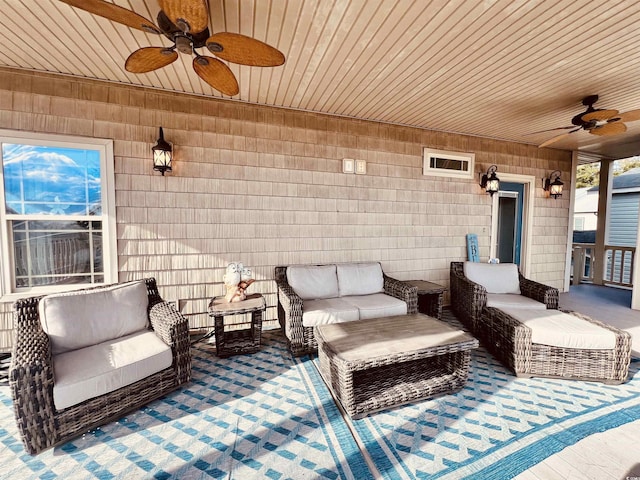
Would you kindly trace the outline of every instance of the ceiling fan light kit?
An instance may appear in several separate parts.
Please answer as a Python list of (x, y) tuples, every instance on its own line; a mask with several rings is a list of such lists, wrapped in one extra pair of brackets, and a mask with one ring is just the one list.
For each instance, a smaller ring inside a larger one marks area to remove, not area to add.
[(143, 47), (130, 54), (125, 63), (125, 69), (132, 73), (147, 73), (166, 66), (177, 60), (178, 56), (176, 51), (186, 55), (194, 55), (193, 68), (197, 75), (213, 88), (231, 97), (240, 93), (236, 77), (228, 66), (216, 58), (204, 56), (198, 53), (197, 49), (205, 48), (217, 57), (228, 62), (249, 66), (270, 67), (281, 66), (285, 61), (285, 56), (277, 49), (252, 37), (230, 32), (222, 32), (210, 34), (208, 26), (209, 14), (205, 0), (157, 0), (160, 8), (157, 19), (157, 26), (145, 18), (132, 11), (103, 0), (59, 0), (64, 3), (121, 24), (152, 34), (163, 35), (173, 42), (172, 47)]
[(591, 95), (586, 97), (582, 100), (582, 104), (588, 107), (586, 111), (573, 117), (570, 126), (561, 127), (534, 133), (540, 133), (557, 130), (570, 130), (569, 132), (561, 134), (546, 141), (539, 145), (539, 149), (552, 144), (580, 130), (584, 130), (591, 134), (599, 136), (609, 136), (621, 134), (628, 130), (624, 122), (628, 122), (640, 120), (640, 109), (625, 112), (621, 114), (618, 110), (608, 109), (597, 109), (592, 106), (598, 101), (598, 95)]

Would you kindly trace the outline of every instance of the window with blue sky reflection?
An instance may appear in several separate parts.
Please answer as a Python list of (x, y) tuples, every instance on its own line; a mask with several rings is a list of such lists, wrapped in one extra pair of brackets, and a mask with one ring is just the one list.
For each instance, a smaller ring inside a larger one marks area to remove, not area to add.
[(102, 241), (102, 187), (100, 150), (90, 149), (2, 143), (2, 160), (6, 217), (10, 224), (9, 233), (12, 245), (14, 269), (13, 281), (15, 290), (50, 285), (103, 282)]

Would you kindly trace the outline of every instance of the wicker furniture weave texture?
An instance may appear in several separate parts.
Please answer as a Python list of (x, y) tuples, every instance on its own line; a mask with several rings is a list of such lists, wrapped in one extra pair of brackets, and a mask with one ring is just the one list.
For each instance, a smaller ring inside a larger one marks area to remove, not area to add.
[[(487, 293), (484, 287), (470, 280), (464, 275), (463, 262), (450, 262), (450, 279), (451, 307), (456, 316), (469, 330), (476, 337), (481, 338), (480, 325), (480, 319), (487, 303)], [(519, 279), (521, 294), (546, 305), (547, 309), (558, 309), (559, 294), (557, 289), (528, 279), (519, 274)]]
[(440, 320), (442, 316), (443, 301), (444, 293), (447, 289), (440, 285), (432, 282), (421, 280), (409, 280), (408, 283), (418, 288), (418, 311), (422, 313)]
[[(286, 274), (287, 266), (276, 266), (274, 275), (277, 288), (278, 308), (278, 320), (287, 340), (288, 348), (294, 356), (300, 356), (317, 351), (317, 343), (314, 333), (314, 327), (304, 327), (302, 321), (303, 301), (288, 283)], [(384, 293), (407, 302), (407, 314), (417, 313), (417, 289), (407, 283), (383, 274), (384, 288)]]
[(616, 345), (614, 349), (590, 349), (564, 348), (532, 343), (531, 338), (531, 329), (500, 309), (490, 307), (485, 310), (480, 321), (481, 340), (493, 356), (515, 372), (518, 377), (544, 377), (596, 381), (612, 384), (618, 384), (626, 381), (631, 357), (631, 335), (626, 332), (576, 312), (563, 311), (613, 332), (616, 337)]
[(339, 324), (321, 325), (316, 327), (320, 371), (326, 383), (351, 417), (360, 418), (370, 413), (416, 400), (429, 398), (439, 394), (453, 393), (462, 389), (468, 378), (470, 359), (470, 350), (478, 346), (478, 341), (465, 333), (433, 318), (422, 314), (409, 315), (360, 320)]
[(124, 414), (168, 393), (191, 379), (191, 361), (188, 322), (171, 304), (163, 301), (159, 294), (155, 279), (149, 277), (145, 281), (149, 302), (149, 317), (151, 328), (172, 349), (173, 361), (171, 366), (144, 379), (99, 397), (93, 398), (63, 410), (56, 410), (53, 399), (53, 386), (55, 381), (50, 340), (42, 329), (38, 311), (38, 304), (41, 297), (33, 297), (17, 301), (14, 305), (14, 317), (16, 332), (16, 340), (13, 348), (9, 379), (16, 421), (26, 451), (32, 455), (69, 440), (91, 429), (120, 417)]

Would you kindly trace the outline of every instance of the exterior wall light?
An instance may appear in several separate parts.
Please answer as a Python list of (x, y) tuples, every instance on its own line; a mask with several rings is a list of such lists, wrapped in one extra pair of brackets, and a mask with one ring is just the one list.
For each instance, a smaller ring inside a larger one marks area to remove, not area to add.
[(563, 182), (560, 180), (561, 172), (557, 170), (552, 172), (548, 179), (543, 179), (543, 187), (544, 191), (548, 191), (551, 197), (555, 199), (562, 196), (563, 188)]
[(486, 193), (490, 194), (491, 196), (499, 190), (499, 179), (496, 175), (497, 167), (496, 165), (491, 165), (488, 170), (486, 174), (481, 174), (481, 178), (480, 183), (481, 188), (485, 189)]
[(162, 126), (159, 130), (159, 138), (155, 146), (152, 147), (153, 157), (153, 169), (160, 171), (163, 177), (166, 171), (172, 171), (172, 146), (164, 139)]

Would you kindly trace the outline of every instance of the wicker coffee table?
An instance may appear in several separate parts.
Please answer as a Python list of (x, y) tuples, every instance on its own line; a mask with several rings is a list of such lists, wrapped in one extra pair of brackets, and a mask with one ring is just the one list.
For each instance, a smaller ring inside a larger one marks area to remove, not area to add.
[(320, 371), (326, 383), (351, 417), (359, 418), (376, 411), (420, 399), (429, 398), (438, 394), (454, 393), (462, 388), (467, 382), (471, 349), (478, 347), (478, 341), (465, 333), (424, 314), (413, 314), (316, 326)]

